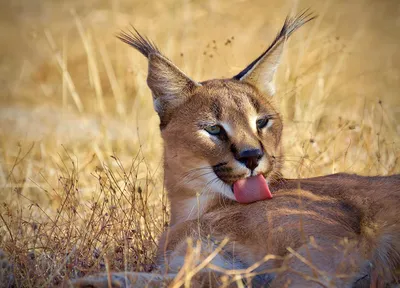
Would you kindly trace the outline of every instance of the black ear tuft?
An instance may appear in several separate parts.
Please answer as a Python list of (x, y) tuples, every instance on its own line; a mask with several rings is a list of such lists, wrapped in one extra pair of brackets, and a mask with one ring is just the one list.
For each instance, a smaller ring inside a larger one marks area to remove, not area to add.
[(129, 30), (128, 32), (122, 31), (115, 37), (119, 38), (122, 41), (129, 45), (133, 47), (146, 57), (148, 58), (150, 54), (160, 54), (161, 56), (161, 53), (154, 43), (146, 37), (143, 36), (132, 26), (133, 31)]

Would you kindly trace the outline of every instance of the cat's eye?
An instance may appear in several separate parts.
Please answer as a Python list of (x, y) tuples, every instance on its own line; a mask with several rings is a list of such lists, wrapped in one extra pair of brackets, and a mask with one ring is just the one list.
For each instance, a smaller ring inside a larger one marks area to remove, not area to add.
[(204, 128), (209, 134), (213, 135), (217, 135), (221, 134), (222, 130), (222, 127), (218, 125), (211, 125), (213, 126), (209, 126), (205, 128)]
[(264, 118), (258, 119), (256, 122), (257, 129), (261, 129), (267, 126), (268, 122), (269, 122), (269, 118), (265, 117)]

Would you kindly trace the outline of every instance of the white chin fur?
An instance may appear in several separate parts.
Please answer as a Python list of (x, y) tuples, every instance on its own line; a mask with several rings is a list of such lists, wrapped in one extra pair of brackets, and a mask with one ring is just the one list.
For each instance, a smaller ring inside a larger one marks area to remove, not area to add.
[[(210, 191), (213, 193), (219, 193), (228, 198), (232, 200), (236, 201), (231, 186), (225, 183), (221, 180), (218, 177), (218, 180), (213, 181), (209, 186)], [(205, 178), (210, 178), (210, 179), (206, 181), (211, 181), (211, 177), (217, 177), (215, 173), (212, 173), (212, 175)]]
[[(186, 187), (197, 192), (199, 195), (194, 197), (187, 200), (182, 208), (188, 220), (193, 219), (198, 216), (199, 210), (203, 214), (204, 209), (207, 205), (208, 201), (215, 199), (216, 196), (221, 195), (229, 199), (236, 201), (231, 187), (218, 178), (218, 176), (213, 172), (211, 173), (207, 173), (207, 175), (200, 177), (194, 181), (189, 182), (190, 185), (186, 184)], [(209, 184), (205, 186), (206, 183), (211, 183)]]
[[(206, 173), (200, 169), (198, 173), (202, 173), (205, 175), (199, 177), (195, 174), (189, 176), (191, 177), (183, 177), (181, 184), (182, 185), (191, 190), (197, 192), (202, 199), (211, 199), (216, 196), (216, 192), (223, 196), (232, 200), (236, 200), (233, 193), (231, 186), (222, 181), (215, 173), (210, 166), (210, 170), (206, 170), (210, 173)], [(200, 165), (200, 167), (205, 167), (205, 165)]]

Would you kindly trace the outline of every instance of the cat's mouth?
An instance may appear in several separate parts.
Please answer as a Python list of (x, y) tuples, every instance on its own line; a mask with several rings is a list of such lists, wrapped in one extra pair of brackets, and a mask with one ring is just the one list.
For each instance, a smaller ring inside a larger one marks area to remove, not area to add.
[(260, 175), (248, 177), (237, 181), (233, 185), (233, 191), (236, 200), (240, 203), (250, 203), (262, 200), (270, 199), (272, 198), (272, 194), (269, 188), (267, 181), (263, 175), (259, 174)]
[(250, 203), (262, 200), (271, 199), (272, 195), (269, 188), (267, 180), (263, 174), (259, 174), (254, 176), (246, 177), (246, 174), (233, 174), (233, 169), (227, 166), (225, 162), (212, 167), (215, 173), (219, 179), (230, 186), (234, 195), (236, 200), (240, 203)]

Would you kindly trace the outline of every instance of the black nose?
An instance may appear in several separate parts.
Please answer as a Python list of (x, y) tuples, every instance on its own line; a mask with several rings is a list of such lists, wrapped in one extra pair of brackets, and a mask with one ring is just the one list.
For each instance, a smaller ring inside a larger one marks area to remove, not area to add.
[(248, 169), (253, 170), (258, 166), (259, 162), (259, 160), (263, 157), (264, 153), (259, 149), (249, 149), (251, 150), (246, 150), (242, 151), (236, 155), (236, 159), (244, 164), (245, 164)]

